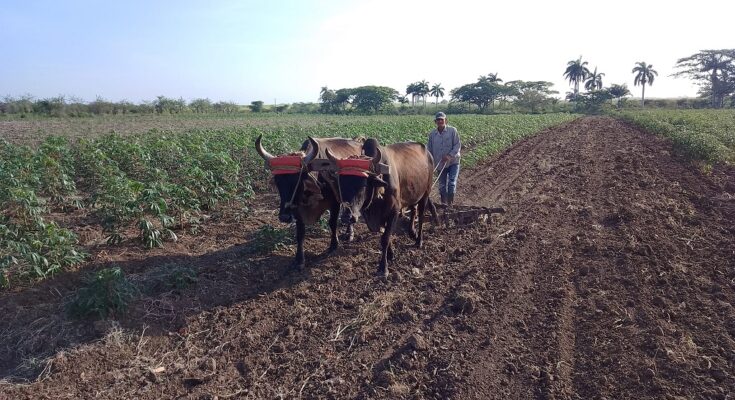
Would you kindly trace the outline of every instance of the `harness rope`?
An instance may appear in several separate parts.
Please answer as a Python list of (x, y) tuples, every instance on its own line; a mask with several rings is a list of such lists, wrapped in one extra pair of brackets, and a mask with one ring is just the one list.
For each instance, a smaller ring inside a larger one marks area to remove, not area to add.
[(282, 165), (270, 166), (270, 168), (272, 175), (295, 174), (297, 170), (299, 175), (293, 190), (291, 198), (284, 206), (287, 208), (292, 208), (295, 197), (305, 169), (305, 165), (303, 163), (303, 158), (301, 158), (301, 166), (291, 165)]
[(434, 169), (433, 173), (436, 173), (437, 168), (438, 170), (439, 165), (442, 165), (442, 167), (437, 177), (432, 184), (431, 189), (432, 190), (435, 185), (440, 178), (442, 174), (446, 167), (446, 162), (441, 162), (443, 163), (437, 164), (437, 165)]
[[(345, 205), (342, 196), (340, 178), (339, 180), (342, 171), (351, 171), (363, 173), (367, 178), (372, 171), (368, 170), (364, 168), (353, 166), (345, 166), (340, 168), (336, 174), (336, 178), (338, 191), (338, 200), (341, 205)], [(362, 206), (360, 210), (365, 210), (371, 205), (374, 198), (374, 189), (370, 191), (370, 196), (369, 200), (366, 205)]]
[(299, 172), (299, 176), (296, 182), (291, 198), (287, 204), (289, 208), (293, 207), (293, 202), (298, 189), (299, 183), (300, 185), (302, 175), (305, 168), (303, 165)]

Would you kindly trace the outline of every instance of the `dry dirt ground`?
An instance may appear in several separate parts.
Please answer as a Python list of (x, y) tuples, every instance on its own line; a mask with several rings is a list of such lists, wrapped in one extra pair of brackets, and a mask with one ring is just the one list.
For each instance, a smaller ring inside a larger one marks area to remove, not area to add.
[(223, 218), (206, 225), (204, 233), (155, 253), (120, 249), (97, 251), (89, 269), (116, 263), (135, 281), (144, 282), (150, 271), (173, 265), (189, 266), (197, 272), (197, 283), (185, 289), (146, 294), (134, 303), (127, 314), (112, 321), (81, 321), (65, 316), (63, 304), (80, 280), (74, 272), (0, 297), (0, 399), (147, 399), (306, 398), (453, 399), (734, 398), (735, 387), (735, 169), (721, 165), (706, 173), (672, 153), (669, 143), (609, 117), (588, 117), (545, 131), (518, 144), (480, 166), (460, 174), (460, 203), (504, 207), (507, 211), (484, 224), (427, 232), (424, 250), (413, 249), (409, 237), (397, 237), (397, 254), (388, 280), (375, 279), (378, 239), (361, 228), (354, 243), (344, 244), (332, 258), (321, 257), (329, 242), (325, 233), (307, 238), (307, 269), (301, 273), (289, 270), (292, 248), (258, 256), (247, 253), (251, 233), (260, 223), (276, 224), (274, 196), (261, 198), (262, 209), (243, 224)]

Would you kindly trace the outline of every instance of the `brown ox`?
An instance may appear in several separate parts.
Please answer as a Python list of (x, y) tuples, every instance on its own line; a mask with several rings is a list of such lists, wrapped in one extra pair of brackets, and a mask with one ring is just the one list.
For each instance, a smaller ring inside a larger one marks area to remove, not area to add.
[[(384, 276), (388, 275), (387, 263), (394, 258), (391, 240), (391, 234), (402, 210), (418, 208), (418, 231), (415, 237), (417, 247), (422, 247), (423, 217), (427, 205), (431, 206), (429, 198), (432, 184), (433, 170), (433, 158), (422, 143), (398, 143), (383, 147), (374, 139), (368, 139), (363, 145), (363, 153), (367, 158), (360, 160), (346, 160), (329, 151), (325, 152), (338, 171), (341, 201), (346, 207), (342, 217), (353, 224), (362, 216), (371, 231), (376, 232), (383, 228), (384, 232), (381, 238), (381, 257), (378, 269), (378, 273)], [(412, 231), (414, 215), (411, 219)]]
[[(311, 162), (316, 159), (325, 159), (325, 150), (344, 158), (361, 153), (362, 142), (340, 138), (309, 138), (303, 144), (300, 152), (276, 157), (267, 152), (262, 145), (262, 134), (256, 140), (255, 146), (259, 155), (266, 160), (267, 167), (271, 170), (280, 197), (279, 220), (285, 223), (296, 222), (296, 230), (297, 250), (293, 265), (299, 269), (304, 267), (305, 263), (303, 244), (305, 236), (305, 225), (316, 223), (326, 210), (330, 210), (329, 224), (331, 232), (331, 239), (328, 254), (337, 249), (339, 243), (337, 232), (340, 204), (337, 192), (335, 179), (329, 171), (312, 171), (310, 167)], [(347, 241), (351, 240), (353, 233), (352, 223), (347, 226)]]

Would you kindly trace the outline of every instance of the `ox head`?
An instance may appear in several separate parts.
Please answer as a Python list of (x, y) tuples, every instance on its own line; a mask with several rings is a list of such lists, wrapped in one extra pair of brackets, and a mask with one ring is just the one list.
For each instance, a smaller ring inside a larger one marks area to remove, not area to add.
[(344, 208), (341, 219), (345, 223), (356, 223), (365, 208), (369, 207), (377, 194), (378, 188), (388, 186), (379, 176), (382, 168), (380, 163), (382, 156), (376, 140), (368, 139), (363, 146), (364, 156), (355, 158), (337, 159), (328, 148), (326, 154), (337, 172), (339, 185), (340, 200)]
[[(295, 213), (304, 193), (304, 188), (310, 184), (314, 185), (316, 183), (310, 181), (311, 177), (308, 173), (308, 165), (318, 153), (318, 143), (310, 137), (311, 149), (305, 153), (303, 151), (287, 155), (275, 156), (266, 151), (262, 145), (262, 134), (256, 140), (255, 144), (257, 152), (265, 161), (273, 176), (274, 182), (278, 190), (280, 198), (279, 215), (279, 221), (286, 223), (294, 221)], [(301, 149), (306, 151), (306, 143)]]

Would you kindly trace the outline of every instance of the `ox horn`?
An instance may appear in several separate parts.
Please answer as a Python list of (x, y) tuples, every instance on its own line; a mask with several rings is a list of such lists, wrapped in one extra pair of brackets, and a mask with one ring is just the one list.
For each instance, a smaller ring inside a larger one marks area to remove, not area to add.
[(311, 148), (310, 152), (305, 155), (304, 160), (304, 165), (307, 165), (318, 155), (319, 151), (319, 144), (310, 136), (308, 136), (308, 140), (309, 140), (311, 144)]
[(376, 147), (376, 155), (373, 157), (372, 162), (375, 166), (376, 165), (380, 163), (382, 159), (382, 155), (381, 151), (379, 147)]
[(262, 135), (263, 134), (259, 135), (255, 142), (255, 144), (256, 150), (261, 157), (267, 161), (270, 161), (274, 156), (267, 152), (263, 147), (261, 141), (262, 143)]

